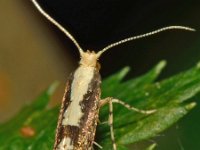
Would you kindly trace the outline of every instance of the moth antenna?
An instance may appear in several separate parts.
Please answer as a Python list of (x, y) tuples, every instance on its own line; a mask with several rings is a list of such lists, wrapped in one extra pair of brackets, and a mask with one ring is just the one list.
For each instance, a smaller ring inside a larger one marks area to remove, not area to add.
[(130, 41), (146, 37), (156, 34), (163, 31), (175, 29), (178, 29), (190, 31), (195, 31), (195, 29), (189, 27), (181, 26), (169, 26), (165, 27), (155, 30), (154, 31), (139, 35), (126, 38), (111, 44), (107, 46), (101, 50), (97, 53), (98, 57), (100, 57), (102, 53), (103, 53), (109, 49), (113, 48), (114, 47)]
[(68, 31), (61, 25), (55, 20), (44, 10), (42, 8), (36, 0), (31, 0), (34, 5), (41, 14), (48, 20), (53, 24), (65, 34), (75, 45), (78, 49), (80, 54), (81, 55), (82, 55), (84, 51), (83, 50), (80, 46), (79, 44), (75, 39), (70, 33), (69, 31)]

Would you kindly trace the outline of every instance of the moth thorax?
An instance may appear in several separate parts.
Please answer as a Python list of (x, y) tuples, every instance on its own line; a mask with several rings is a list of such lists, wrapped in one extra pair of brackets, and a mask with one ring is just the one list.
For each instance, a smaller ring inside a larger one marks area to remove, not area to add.
[(88, 67), (96, 67), (97, 65), (97, 61), (99, 56), (93, 51), (85, 51), (87, 52), (82, 52), (81, 55), (80, 65), (82, 65)]

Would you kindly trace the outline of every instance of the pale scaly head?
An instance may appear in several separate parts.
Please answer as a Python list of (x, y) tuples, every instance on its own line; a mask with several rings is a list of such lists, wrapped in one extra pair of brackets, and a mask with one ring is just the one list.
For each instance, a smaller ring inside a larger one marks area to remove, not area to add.
[(97, 60), (98, 62), (98, 56), (99, 58), (98, 53), (96, 53), (93, 51), (91, 51), (87, 50), (86, 52), (82, 52), (80, 53), (81, 57), (80, 64), (81, 65), (88, 67), (96, 67), (98, 64)]
[(156, 34), (163, 31), (177, 29), (191, 31), (195, 31), (195, 29), (189, 27), (181, 26), (169, 26), (165, 27), (155, 30), (154, 31), (139, 35), (126, 38), (108, 45), (97, 53), (96, 53), (93, 51), (88, 51), (84, 52), (83, 50), (75, 39), (70, 33), (69, 31), (68, 31), (61, 25), (43, 10), (37, 2), (36, 0), (31, 0), (40, 13), (45, 17), (52, 23), (62, 31), (75, 45), (78, 49), (81, 57), (80, 64), (83, 65), (87, 66), (96, 67), (98, 66), (98, 62), (97, 61), (102, 54), (109, 49), (113, 48), (114, 47), (130, 41), (142, 38)]

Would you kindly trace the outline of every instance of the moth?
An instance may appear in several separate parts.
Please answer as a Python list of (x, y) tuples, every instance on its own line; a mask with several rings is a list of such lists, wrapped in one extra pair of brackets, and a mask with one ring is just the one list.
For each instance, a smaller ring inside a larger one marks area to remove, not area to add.
[(81, 59), (80, 58), (79, 67), (75, 71), (75, 72), (70, 75), (66, 85), (66, 87), (61, 107), (57, 126), (54, 146), (53, 150), (92, 150), (95, 143), (94, 141), (97, 123), (98, 122), (99, 112), (100, 108), (106, 104), (109, 104), (109, 116), (108, 123), (110, 127), (111, 138), (113, 145), (113, 150), (117, 150), (117, 146), (115, 142), (113, 126), (113, 103), (117, 103), (122, 105), (127, 108), (134, 111), (145, 114), (151, 114), (157, 110), (141, 110), (137, 108), (131, 106), (118, 99), (110, 97), (101, 100), (101, 78), (99, 72), (100, 67), (99, 66), (98, 60), (103, 53), (109, 49), (126, 42), (138, 39), (145, 37), (167, 30), (175, 29), (179, 29), (191, 31), (194, 31), (194, 29), (188, 27), (182, 26), (170, 26), (166, 27), (144, 34), (127, 38), (111, 44), (107, 46), (98, 52), (90, 51), (91, 50), (83, 51), (83, 50), (73, 36), (62, 26), (44, 11), (37, 2), (36, 0), (31, 0), (41, 14), (62, 31), (75, 45), (79, 51)]

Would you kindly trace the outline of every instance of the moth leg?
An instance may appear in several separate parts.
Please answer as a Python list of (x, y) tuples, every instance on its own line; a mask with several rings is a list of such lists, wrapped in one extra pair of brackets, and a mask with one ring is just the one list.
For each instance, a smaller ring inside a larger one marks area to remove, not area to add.
[(95, 145), (101, 149), (103, 149), (103, 147), (96, 142), (94, 140), (93, 143)]
[(113, 150), (117, 150), (117, 146), (115, 140), (114, 134), (113, 121), (113, 108), (112, 99), (111, 98), (107, 98), (100, 101), (100, 107), (108, 103), (109, 103), (109, 114), (108, 123), (110, 127), (111, 138), (113, 146)]
[(100, 107), (104, 106), (105, 104), (109, 104), (109, 117), (108, 121), (110, 128), (111, 138), (113, 145), (113, 150), (117, 150), (117, 148), (114, 135), (113, 120), (113, 103), (117, 103), (120, 104), (130, 110), (138, 112), (144, 114), (150, 114), (155, 112), (157, 110), (143, 110), (133, 107), (130, 105), (118, 99), (115, 99), (111, 97), (107, 97), (107, 98), (100, 100)]
[(114, 132), (113, 123), (113, 106), (112, 101), (109, 101), (109, 119), (108, 120), (110, 128), (111, 135), (111, 139), (113, 144), (113, 150), (117, 150), (117, 146), (115, 140)]
[(108, 101), (112, 101), (112, 103), (116, 103), (120, 104), (128, 109), (139, 113), (146, 114), (151, 114), (157, 111), (155, 109), (151, 110), (142, 110), (132, 106), (118, 99), (112, 98), (113, 97), (109, 97), (104, 99), (103, 98), (100, 102), (100, 105), (101, 107), (106, 104), (110, 102)]
[(98, 122), (97, 120), (98, 124), (108, 124), (108, 121), (103, 121), (102, 123), (102, 121), (98, 119)]

